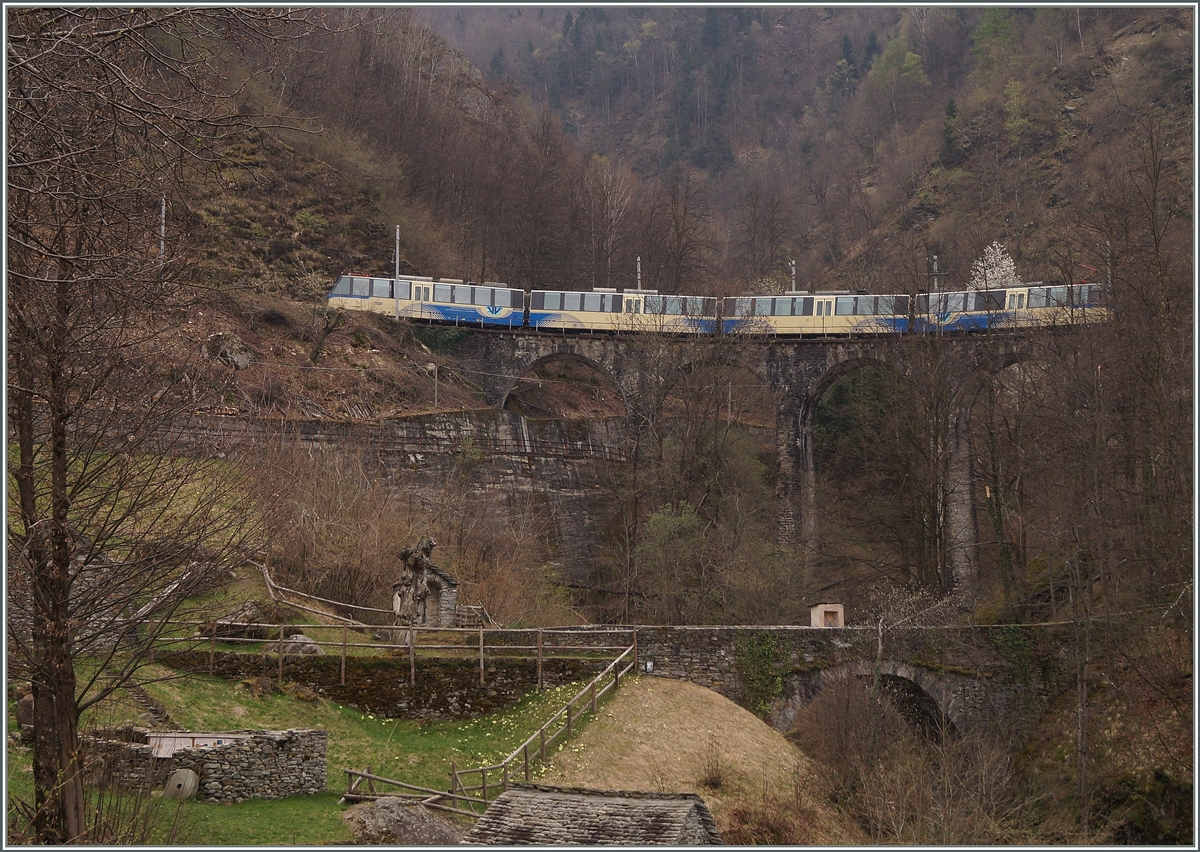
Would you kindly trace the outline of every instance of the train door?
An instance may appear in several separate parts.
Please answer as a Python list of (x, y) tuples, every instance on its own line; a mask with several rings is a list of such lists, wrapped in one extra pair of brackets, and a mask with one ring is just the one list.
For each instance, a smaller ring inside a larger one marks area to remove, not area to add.
[(641, 312), (641, 303), (639, 299), (626, 297), (624, 303), (624, 313), (637, 314)]
[(426, 302), (432, 300), (432, 286), (428, 284), (421, 284), (414, 282), (413, 287), (413, 301)]
[(816, 315), (821, 318), (821, 330), (823, 334), (829, 321), (827, 318), (832, 316), (834, 312), (834, 301), (830, 298), (816, 298), (815, 311)]

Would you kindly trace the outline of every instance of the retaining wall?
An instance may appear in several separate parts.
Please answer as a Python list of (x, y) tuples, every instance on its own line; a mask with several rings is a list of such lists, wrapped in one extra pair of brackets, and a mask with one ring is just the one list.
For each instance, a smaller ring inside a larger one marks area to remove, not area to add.
[[(538, 689), (536, 660), (487, 660), (483, 680), (480, 684), (479, 659), (416, 659), (415, 682), (409, 684), (410, 670), (406, 658), (347, 658), (345, 680), (342, 685), (339, 656), (285, 657), (284, 679), (311, 687), (320, 697), (378, 716), (395, 718), (450, 719), (476, 717), (514, 706), (524, 697)], [(275, 681), (278, 671), (278, 657), (227, 652), (214, 654), (212, 673), (236, 681), (265, 675)], [(541, 683), (548, 688), (591, 679), (607, 665), (609, 660), (544, 659)], [(162, 657), (160, 661), (179, 669), (198, 672), (209, 672), (209, 653), (195, 651)]]
[(250, 799), (277, 799), (300, 794), (314, 794), (326, 790), (327, 766), (327, 731), (288, 730), (284, 731), (249, 731), (229, 732), (249, 735), (222, 745), (181, 749), (169, 757), (154, 758), (150, 744), (85, 738), (84, 745), (89, 767), (89, 780), (95, 783), (105, 779), (126, 787), (161, 789), (173, 772), (184, 768), (195, 772), (199, 779), (198, 799), (210, 803), (240, 803)]

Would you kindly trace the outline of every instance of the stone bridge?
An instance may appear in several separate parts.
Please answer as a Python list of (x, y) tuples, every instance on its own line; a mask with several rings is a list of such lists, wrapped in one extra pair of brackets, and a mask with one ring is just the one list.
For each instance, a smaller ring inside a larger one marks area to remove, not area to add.
[(1066, 640), (1052, 626), (1034, 625), (935, 627), (884, 630), (881, 643), (876, 628), (746, 627), (637, 627), (641, 670), (651, 675), (686, 680), (712, 689), (767, 717), (778, 730), (787, 731), (804, 708), (828, 689), (869, 686), (877, 676), (882, 693), (919, 731), (957, 736), (985, 733), (1016, 742), (1037, 721), (1060, 685), (1058, 650)]
[(733, 335), (693, 338), (641, 335), (482, 331), (463, 338), (453, 353), (484, 391), (487, 402), (501, 410), (518, 380), (544, 363), (562, 359), (584, 363), (610, 378), (624, 402), (626, 425), (632, 430), (654, 425), (672, 388), (690, 373), (712, 366), (731, 367), (751, 373), (772, 397), (776, 413), (778, 536), (783, 544), (812, 540), (815, 511), (813, 415), (823, 394), (838, 377), (867, 364), (885, 365), (908, 377), (939, 383), (946, 389), (939, 411), (947, 419), (943, 433), (949, 460), (947, 489), (948, 539), (946, 549), (947, 580), (951, 589), (970, 587), (976, 575), (976, 535), (973, 508), (974, 497), (966, 437), (970, 406), (985, 377), (1029, 356), (1029, 333), (970, 336), (938, 335), (871, 338), (802, 339), (752, 338)]

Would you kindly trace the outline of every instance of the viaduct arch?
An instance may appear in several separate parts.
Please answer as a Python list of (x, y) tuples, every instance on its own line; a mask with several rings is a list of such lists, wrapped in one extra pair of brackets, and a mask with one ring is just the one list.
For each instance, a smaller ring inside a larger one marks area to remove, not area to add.
[(975, 523), (967, 428), (974, 389), (982, 385), (982, 377), (1028, 357), (1028, 334), (981, 336), (919, 336), (895, 338), (813, 339), (748, 338), (739, 336), (683, 337), (631, 334), (561, 334), (531, 331), (479, 331), (464, 339), (455, 353), (479, 381), (488, 404), (501, 409), (518, 380), (540, 364), (560, 356), (582, 360), (612, 379), (624, 402), (626, 427), (632, 431), (655, 424), (664, 395), (690, 371), (711, 364), (736, 366), (755, 374), (774, 393), (776, 414), (778, 537), (783, 544), (809, 543), (814, 533), (815, 507), (813, 414), (824, 392), (842, 374), (866, 364), (883, 364), (908, 377), (923, 376), (936, 363), (940, 378), (957, 390), (947, 409), (946, 440), (949, 463), (947, 499), (946, 582), (951, 589), (971, 589), (977, 572)]

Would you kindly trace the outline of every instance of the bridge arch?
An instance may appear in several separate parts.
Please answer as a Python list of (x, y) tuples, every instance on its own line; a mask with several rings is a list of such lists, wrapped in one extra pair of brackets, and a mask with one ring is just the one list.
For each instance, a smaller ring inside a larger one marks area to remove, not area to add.
[[(954, 689), (942, 678), (927, 670), (901, 661), (883, 660), (879, 665), (881, 693), (918, 732), (931, 737), (947, 736), (960, 737), (970, 728), (970, 721), (961, 710)], [(792, 727), (801, 711), (828, 689), (855, 683), (867, 689), (875, 675), (874, 662), (867, 660), (859, 660), (850, 663), (792, 675), (785, 679), (783, 696), (777, 700), (768, 717), (777, 731), (786, 732)]]
[(630, 391), (610, 368), (608, 364), (578, 352), (570, 351), (554, 351), (537, 358), (523, 367), (517, 375), (510, 380), (504, 388), (497, 405), (497, 410), (504, 411), (509, 407), (522, 382), (538, 382), (536, 374), (557, 363), (563, 363), (584, 367), (602, 378), (620, 400), (621, 413), (628, 418), (632, 414), (633, 406)]

